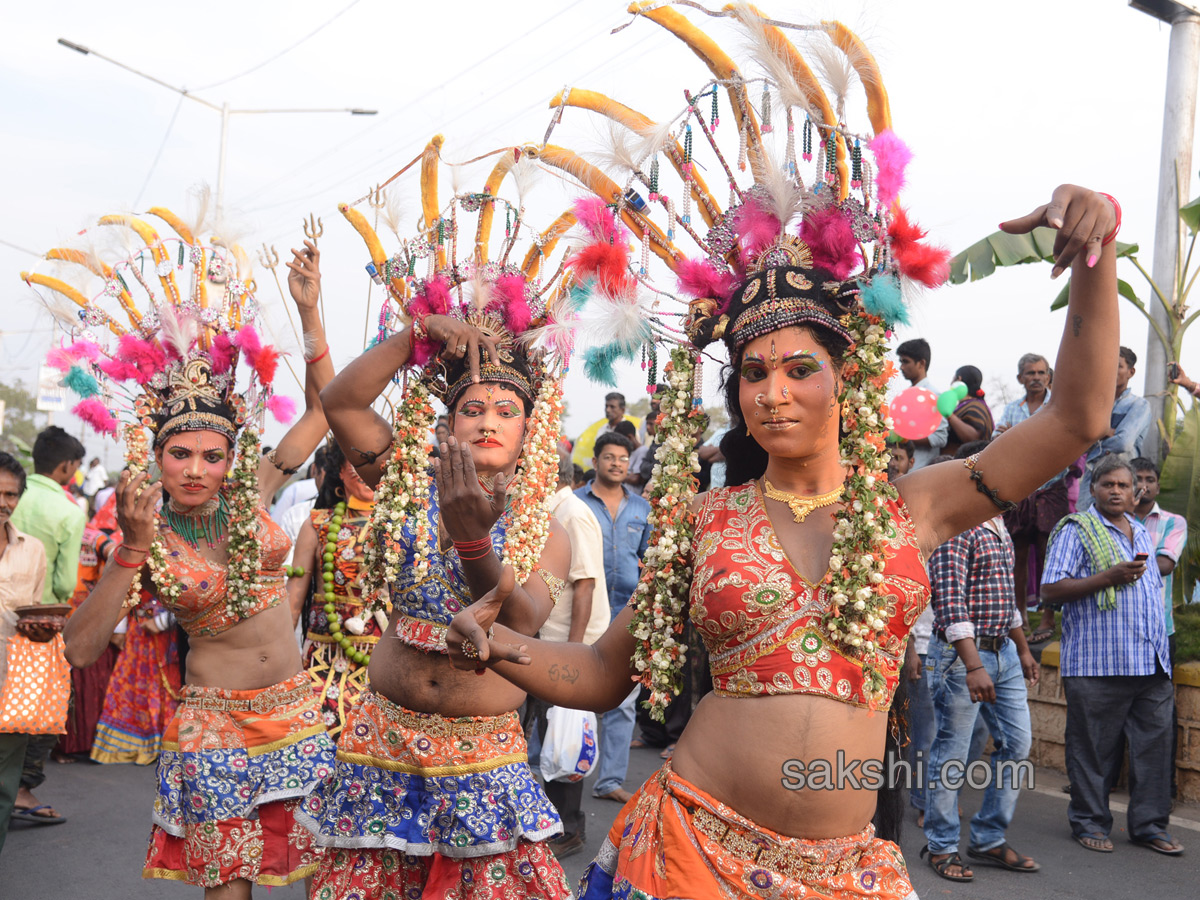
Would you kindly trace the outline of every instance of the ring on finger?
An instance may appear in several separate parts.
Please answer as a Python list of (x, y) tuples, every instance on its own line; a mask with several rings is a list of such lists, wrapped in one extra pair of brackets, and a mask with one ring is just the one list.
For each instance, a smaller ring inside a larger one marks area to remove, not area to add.
[(460, 343), (457, 348), (459, 354), (465, 354), (469, 346), (465, 343)]
[(469, 660), (477, 660), (479, 657), (479, 653), (478, 649), (473, 643), (468, 641), (463, 643), (461, 649), (462, 655)]

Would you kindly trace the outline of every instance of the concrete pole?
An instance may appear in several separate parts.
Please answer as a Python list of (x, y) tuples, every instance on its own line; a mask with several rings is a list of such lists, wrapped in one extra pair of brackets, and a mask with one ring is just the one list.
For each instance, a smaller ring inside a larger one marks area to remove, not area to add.
[[(1176, 268), (1181, 238), (1181, 225), (1178, 215), (1179, 207), (1190, 200), (1193, 139), (1195, 120), (1198, 72), (1200, 68), (1200, 17), (1194, 13), (1180, 11), (1171, 24), (1160, 163), (1160, 172), (1152, 276), (1171, 305), (1178, 301)], [(1151, 404), (1156, 421), (1162, 419), (1167, 382), (1166, 371), (1169, 349), (1162, 346), (1152, 328), (1149, 332), (1145, 360), (1140, 362), (1145, 379), (1144, 394)], [(1149, 431), (1142, 454), (1152, 459), (1159, 459), (1161, 443), (1158, 429), (1155, 424)], [(1169, 335), (1169, 314), (1152, 295), (1148, 300), (1154, 321)]]
[(226, 167), (228, 126), (231, 113), (228, 102), (222, 104), (221, 113), (220, 143), (215, 205), (216, 211), (216, 219), (219, 228), (223, 226), (224, 198), (225, 171)]

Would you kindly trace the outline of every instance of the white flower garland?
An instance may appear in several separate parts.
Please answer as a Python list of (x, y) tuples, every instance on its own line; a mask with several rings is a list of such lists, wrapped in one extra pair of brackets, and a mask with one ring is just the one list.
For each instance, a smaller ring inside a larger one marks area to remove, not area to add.
[(557, 483), (562, 388), (561, 379), (545, 373), (528, 422), (520, 474), (510, 499), (511, 522), (506, 533), (502, 564), (514, 566), (517, 582), (523, 584), (534, 570), (543, 551), (550, 531), (550, 518), (547, 502)]
[(230, 500), (231, 507), (229, 524), (226, 607), (231, 617), (236, 620), (247, 618), (257, 601), (256, 587), (261, 563), (261, 552), (258, 523), (260, 496), (258, 484), (258, 469), (261, 459), (261, 449), (258, 432), (246, 426), (237, 438), (237, 456), (231, 478)]
[(632, 661), (643, 685), (651, 691), (646, 706), (654, 720), (663, 722), (666, 708), (680, 690), (687, 646), (678, 639), (683, 632), (692, 575), (691, 554), (695, 517), (689, 506), (699, 490), (696, 474), (700, 469), (695, 437), (707, 425), (707, 417), (692, 395), (695, 364), (687, 349), (680, 347), (671, 350), (671, 360), (662, 372), (667, 385), (660, 408), (663, 415), (656, 434), (659, 444), (649, 489), (651, 536), (644, 558), (643, 576), (630, 602), (636, 610), (628, 629), (637, 642)]
[[(430, 485), (427, 436), (435, 418), (429, 388), (422, 378), (411, 378), (396, 414), (393, 451), (375, 493), (375, 504), (370, 526), (373, 539), (365, 543), (361, 581), (368, 612), (385, 609), (389, 600), (389, 585), (396, 581), (404, 564), (411, 565), (417, 578), (424, 578), (428, 575), (433, 538), (429, 527)], [(415, 536), (410, 554), (402, 559), (403, 525), (407, 520)]]

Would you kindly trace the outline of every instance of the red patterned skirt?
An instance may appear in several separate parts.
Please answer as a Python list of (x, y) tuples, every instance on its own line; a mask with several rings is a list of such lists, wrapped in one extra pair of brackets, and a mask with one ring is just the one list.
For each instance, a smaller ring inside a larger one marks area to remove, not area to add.
[(237, 691), (185, 685), (182, 701), (165, 734), (158, 768), (159, 786), (153, 813), (153, 825), (143, 876), (183, 881), (208, 888), (241, 879), (264, 885), (286, 885), (313, 874), (318, 862), (312, 834), (296, 820), (296, 808), (332, 773), (334, 749), (319, 713), (320, 702), (307, 673), (302, 671), (288, 680), (265, 689)]

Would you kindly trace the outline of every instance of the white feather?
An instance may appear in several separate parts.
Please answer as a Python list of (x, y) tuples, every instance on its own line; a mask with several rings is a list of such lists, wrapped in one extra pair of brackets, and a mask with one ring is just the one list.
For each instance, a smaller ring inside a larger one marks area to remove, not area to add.
[(857, 74), (849, 57), (832, 42), (832, 38), (823, 33), (819, 33), (816, 40), (811, 41), (809, 48), (817, 70), (835, 98), (835, 109), (839, 117), (843, 117), (849, 92), (857, 79)]
[(509, 173), (513, 181), (516, 193), (518, 208), (524, 207), (530, 193), (536, 185), (540, 177), (541, 171), (530, 157), (524, 155), (512, 166)]
[(492, 300), (490, 285), (483, 278), (481, 269), (477, 269), (470, 279), (464, 286), (466, 290), (465, 304), (473, 310), (482, 312)]
[(404, 216), (399, 191), (395, 189), (388, 189), (383, 191), (383, 205), (380, 209), (380, 216), (384, 223), (396, 237), (400, 238), (400, 231)]
[(636, 131), (639, 139), (634, 146), (634, 159), (639, 165), (656, 152), (661, 152), (670, 138), (670, 134), (675, 124), (674, 120), (668, 120), (663, 122), (653, 123)]
[(585, 155), (601, 168), (611, 172), (619, 172), (622, 178), (639, 169), (639, 161), (636, 157), (635, 142), (628, 129), (608, 119), (605, 123), (604, 132), (600, 138), (601, 144), (599, 148)]
[(805, 196), (800, 186), (783, 167), (776, 163), (770, 154), (764, 154), (764, 172), (759, 182), (767, 192), (770, 202), (770, 210), (780, 222), (784, 229), (803, 211)]
[(177, 355), (185, 357), (197, 340), (199, 335), (199, 329), (197, 321), (191, 315), (181, 314), (172, 303), (163, 303), (158, 306), (160, 325), (160, 331), (163, 342), (174, 349)]
[(655, 297), (648, 292), (635, 290), (629, 294), (617, 296), (598, 288), (579, 315), (577, 331), (582, 346), (601, 346), (615, 343), (629, 349), (637, 349), (650, 335), (650, 307)]
[(187, 224), (193, 235), (198, 240), (203, 240), (210, 223), (208, 219), (211, 204), (212, 192), (210, 186), (203, 182), (190, 192), (195, 202), (195, 208), (190, 218), (183, 218), (184, 223)]
[(737, 4), (736, 14), (746, 31), (746, 51), (766, 73), (776, 89), (775, 101), (784, 109), (794, 107), (806, 112), (819, 122), (822, 118), (811, 94), (812, 86), (802, 86), (795, 78), (779, 34), (769, 32), (761, 17), (744, 2)]
[(79, 316), (80, 308), (74, 303), (54, 291), (47, 290), (45, 291), (35, 291), (36, 296), (41, 305), (47, 310), (60, 326), (70, 333), (76, 333), (82, 326)]

